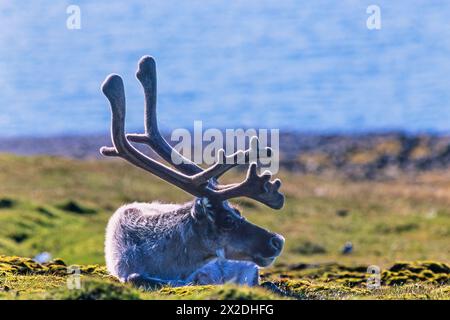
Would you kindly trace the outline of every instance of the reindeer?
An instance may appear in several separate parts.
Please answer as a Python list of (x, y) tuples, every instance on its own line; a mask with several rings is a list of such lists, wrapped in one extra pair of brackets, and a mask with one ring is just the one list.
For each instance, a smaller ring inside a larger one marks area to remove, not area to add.
[[(102, 85), (102, 91), (110, 102), (112, 114), (111, 135), (113, 147), (101, 147), (100, 152), (104, 156), (121, 158), (194, 196), (194, 200), (184, 204), (165, 204), (158, 202), (128, 204), (118, 209), (110, 219), (106, 230), (105, 255), (108, 272), (123, 282), (129, 282), (138, 286), (151, 287), (163, 285), (179, 286), (193, 283), (206, 284), (218, 284), (230, 281), (251, 286), (258, 284), (258, 267), (268, 267), (281, 253), (285, 241), (281, 235), (270, 232), (246, 220), (237, 207), (229, 203), (229, 199), (240, 197), (250, 198), (275, 209), (281, 209), (284, 203), (284, 196), (278, 191), (282, 183), (277, 179), (271, 182), (271, 173), (266, 171), (262, 175), (257, 175), (257, 161), (249, 164), (252, 152), (261, 153), (256, 136), (251, 141), (249, 149), (228, 155), (221, 149), (216, 163), (205, 169), (184, 157), (169, 145), (159, 132), (156, 115), (156, 68), (154, 58), (145, 55), (139, 62), (136, 76), (144, 89), (145, 101), (145, 134), (125, 134), (125, 96), (123, 82), (120, 75), (110, 74)], [(227, 185), (219, 184), (218, 178), (239, 163), (238, 159), (243, 159), (248, 168), (245, 181)], [(145, 144), (174, 168), (169, 167), (140, 152), (131, 143)], [(266, 148), (266, 154), (270, 156), (272, 149)]]

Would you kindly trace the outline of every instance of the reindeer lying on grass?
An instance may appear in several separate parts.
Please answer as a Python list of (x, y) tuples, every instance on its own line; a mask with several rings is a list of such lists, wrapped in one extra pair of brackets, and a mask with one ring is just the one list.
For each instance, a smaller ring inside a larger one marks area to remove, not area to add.
[[(137, 286), (152, 287), (162, 285), (179, 286), (189, 284), (219, 284), (230, 282), (252, 286), (258, 284), (258, 266), (264, 267), (270, 265), (281, 252), (284, 244), (284, 238), (247, 221), (238, 210), (229, 203), (228, 198), (247, 197), (279, 210), (284, 204), (284, 196), (278, 191), (281, 184), (280, 180), (271, 181), (271, 173), (265, 172), (258, 176), (256, 162), (249, 165), (246, 179), (242, 182), (228, 185), (219, 185), (218, 178), (237, 164), (237, 159), (242, 156), (248, 164), (251, 152), (260, 154), (257, 139), (252, 138), (250, 149), (227, 156), (220, 149), (218, 162), (207, 169), (203, 169), (182, 156), (167, 143), (158, 130), (156, 116), (156, 71), (154, 59), (146, 55), (140, 61), (136, 76), (143, 86), (145, 97), (145, 134), (125, 134), (125, 96), (123, 82), (120, 76), (113, 74), (108, 76), (101, 88), (110, 102), (112, 113), (112, 123), (111, 132), (113, 147), (103, 147), (100, 151), (105, 156), (121, 157), (136, 166), (155, 175), (194, 196), (194, 200), (185, 204), (133, 203), (119, 208), (111, 218), (106, 231), (105, 251), (107, 267), (110, 273), (124, 282), (130, 282)], [(170, 168), (138, 151), (130, 142), (146, 144), (177, 170)], [(270, 148), (265, 149), (270, 156)], [(173, 161), (176, 157), (183, 161)]]

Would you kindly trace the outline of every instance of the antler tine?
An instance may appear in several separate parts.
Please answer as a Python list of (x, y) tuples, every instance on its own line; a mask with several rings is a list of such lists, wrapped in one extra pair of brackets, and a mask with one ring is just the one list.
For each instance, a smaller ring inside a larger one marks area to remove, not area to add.
[[(145, 102), (145, 134), (128, 134), (127, 139), (132, 142), (145, 144), (149, 145), (152, 149), (166, 161), (174, 166), (180, 171), (188, 175), (192, 175), (201, 173), (204, 170), (188, 159), (184, 157), (169, 145), (159, 132), (156, 113), (157, 93), (156, 62), (151, 56), (143, 56), (138, 64), (138, 69), (136, 73), (136, 77), (140, 82), (144, 90)], [(177, 161), (172, 161), (177, 158)]]
[(110, 102), (112, 114), (111, 135), (114, 147), (101, 147), (100, 152), (106, 156), (118, 156), (147, 171), (195, 196), (201, 196), (204, 194), (199, 190), (193, 187), (191, 178), (175, 171), (160, 163), (144, 155), (134, 148), (127, 140), (125, 134), (125, 96), (122, 78), (115, 74), (111, 74), (105, 81), (102, 86), (102, 91)]
[[(112, 112), (111, 133), (113, 147), (103, 147), (99, 150), (103, 155), (108, 156), (120, 157), (197, 197), (214, 197), (218, 200), (223, 201), (233, 198), (242, 196), (251, 198), (275, 209), (280, 209), (284, 203), (284, 197), (279, 191), (281, 184), (280, 180), (271, 181), (271, 173), (267, 171), (259, 176), (257, 172), (257, 162), (261, 156), (257, 137), (252, 137), (249, 149), (226, 156), (222, 148), (218, 153), (218, 159), (217, 163), (204, 170), (184, 157), (171, 147), (161, 135), (158, 129), (156, 117), (156, 72), (154, 59), (148, 56), (142, 58), (136, 75), (144, 88), (146, 108), (145, 119), (145, 134), (125, 135), (125, 120), (126, 106), (124, 88), (122, 78), (115, 74), (108, 76), (102, 86), (102, 91), (109, 100)], [(251, 162), (244, 182), (228, 185), (219, 185), (217, 179), (223, 174), (235, 166)], [(152, 148), (164, 159), (178, 168), (181, 172), (172, 169), (145, 155), (132, 146), (129, 141), (148, 144)], [(182, 163), (177, 165), (172, 160), (172, 156), (181, 157)], [(266, 156), (271, 156), (272, 148), (265, 148)]]
[[(193, 176), (195, 183), (200, 184), (206, 183), (209, 179), (213, 178), (217, 179), (229, 170), (238, 165), (243, 164), (247, 164), (253, 161), (258, 161), (260, 158), (260, 154), (259, 141), (257, 137), (253, 136), (250, 141), (250, 148), (244, 151), (240, 150), (230, 155), (226, 156), (223, 149), (218, 150), (217, 162), (213, 165), (197, 175)], [(268, 147), (265, 148), (267, 158), (270, 157), (272, 153), (272, 149)], [(222, 189), (228, 186), (216, 186), (221, 189)]]
[(281, 186), (281, 181), (278, 179), (271, 181), (270, 180), (272, 176), (270, 172), (266, 170), (260, 177), (257, 173), (257, 167), (256, 163), (252, 163), (249, 167), (246, 179), (242, 182), (238, 184), (232, 185), (227, 188), (215, 191), (214, 193), (223, 201), (233, 198), (245, 196), (246, 197), (251, 198), (264, 204), (274, 209), (279, 209), (283, 207), (284, 203), (284, 196), (278, 191)]
[[(248, 163), (252, 152), (256, 152), (256, 160), (259, 159), (259, 147), (257, 138), (253, 137), (250, 143), (251, 148), (245, 151), (239, 151), (226, 157), (223, 150), (219, 150), (218, 162), (214, 165), (205, 170), (183, 156), (169, 145), (162, 136), (158, 128), (156, 111), (157, 97), (157, 88), (156, 65), (155, 60), (150, 56), (143, 56), (139, 62), (136, 77), (140, 82), (144, 90), (145, 100), (145, 134), (128, 134), (127, 139), (132, 142), (146, 144), (165, 160), (176, 167), (180, 171), (188, 175), (192, 175), (193, 181), (196, 186), (204, 185), (212, 178), (217, 179), (226, 172), (237, 165), (239, 165), (238, 160), (244, 157), (244, 164)], [(265, 147), (267, 156), (270, 156), (272, 150)], [(177, 161), (172, 160), (177, 159)]]

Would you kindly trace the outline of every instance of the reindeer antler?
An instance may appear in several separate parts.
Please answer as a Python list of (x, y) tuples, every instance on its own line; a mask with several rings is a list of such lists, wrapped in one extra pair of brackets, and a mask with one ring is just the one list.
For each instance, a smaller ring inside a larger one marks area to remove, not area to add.
[(268, 170), (259, 175), (257, 173), (257, 167), (256, 163), (251, 163), (248, 169), (246, 178), (242, 183), (231, 185), (216, 192), (218, 198), (224, 200), (243, 196), (246, 197), (251, 198), (275, 209), (280, 209), (284, 203), (284, 196), (278, 191), (281, 186), (281, 181), (278, 179), (271, 181), (272, 175)]
[[(166, 161), (170, 163), (183, 173), (191, 175), (201, 173), (203, 169), (188, 159), (184, 157), (169, 145), (159, 132), (156, 113), (157, 91), (156, 66), (154, 59), (149, 56), (143, 56), (138, 63), (138, 69), (136, 73), (136, 77), (140, 82), (144, 90), (145, 104), (145, 119), (144, 124), (145, 130), (145, 134), (128, 134), (127, 139), (133, 142), (147, 144), (159, 155)], [(177, 159), (174, 164), (173, 159)]]
[[(120, 76), (113, 74), (107, 77), (102, 86), (102, 91), (110, 102), (112, 113), (112, 119), (111, 134), (114, 147), (101, 147), (100, 152), (106, 156), (118, 156), (197, 197), (215, 197), (222, 201), (242, 196), (251, 198), (275, 209), (280, 209), (284, 202), (284, 196), (278, 191), (281, 185), (280, 180), (270, 181), (271, 176), (270, 172), (265, 172), (259, 177), (256, 171), (256, 162), (249, 166), (246, 179), (241, 183), (229, 185), (219, 185), (217, 179), (227, 171), (239, 164), (240, 160), (245, 163), (259, 160), (260, 151), (257, 137), (252, 137), (249, 149), (226, 156), (223, 149), (219, 150), (217, 162), (207, 169), (203, 169), (180, 154), (167, 143), (158, 130), (156, 114), (156, 71), (155, 62), (152, 57), (146, 56), (140, 60), (136, 75), (143, 87), (145, 96), (145, 134), (125, 134), (125, 96), (123, 82)], [(176, 171), (143, 154), (131, 145), (128, 141), (146, 144), (165, 160), (181, 172)], [(265, 155), (271, 156), (273, 149), (265, 148)], [(256, 159), (251, 159), (254, 154)]]

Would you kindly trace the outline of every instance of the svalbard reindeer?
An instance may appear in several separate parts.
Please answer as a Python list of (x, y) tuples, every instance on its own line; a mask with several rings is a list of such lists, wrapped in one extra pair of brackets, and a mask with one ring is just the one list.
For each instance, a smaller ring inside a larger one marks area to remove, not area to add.
[[(145, 97), (145, 134), (125, 134), (125, 96), (123, 82), (120, 76), (113, 74), (108, 76), (102, 86), (102, 91), (110, 102), (112, 114), (111, 134), (113, 147), (102, 147), (100, 151), (105, 156), (120, 157), (140, 168), (176, 186), (195, 197), (193, 201), (184, 204), (132, 203), (119, 208), (110, 219), (106, 232), (105, 251), (107, 267), (110, 273), (124, 282), (130, 282), (139, 286), (171, 285), (176, 286), (193, 283), (214, 284), (229, 282), (251, 285), (258, 284), (258, 266), (264, 267), (270, 265), (281, 252), (284, 244), (284, 238), (249, 222), (241, 214), (228, 200), (237, 197), (248, 197), (278, 210), (284, 205), (284, 196), (278, 191), (281, 184), (280, 180), (271, 181), (271, 174), (266, 171), (258, 176), (256, 162), (249, 164), (252, 152), (260, 153), (257, 138), (252, 138), (249, 149), (226, 156), (223, 150), (219, 152), (218, 161), (207, 169), (203, 169), (174, 150), (161, 135), (158, 129), (156, 115), (156, 68), (154, 59), (146, 55), (140, 60), (136, 76), (143, 86)], [(218, 183), (219, 177), (237, 164), (241, 156), (248, 166), (246, 179), (239, 183), (224, 185)], [(175, 168), (170, 168), (138, 151), (130, 142), (145, 144)], [(271, 148), (266, 148), (265, 153), (270, 156)]]

